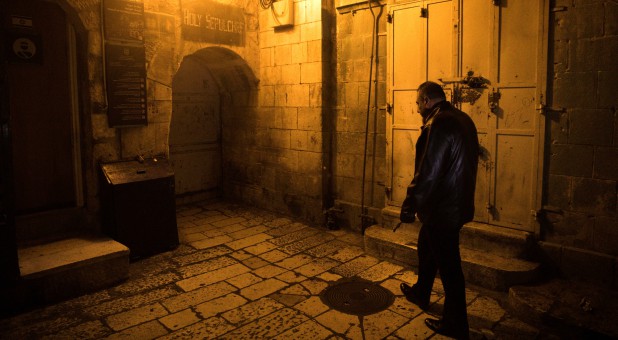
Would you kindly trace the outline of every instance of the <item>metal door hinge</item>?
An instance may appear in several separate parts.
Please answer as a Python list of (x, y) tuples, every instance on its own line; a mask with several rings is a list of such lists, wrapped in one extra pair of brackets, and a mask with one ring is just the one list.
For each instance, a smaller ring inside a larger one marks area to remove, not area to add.
[(392, 105), (390, 103), (386, 103), (386, 110), (388, 114), (392, 114)]
[(384, 188), (386, 196), (390, 199), (391, 198), (392, 188), (388, 186), (384, 186), (386, 187)]
[(498, 103), (500, 98), (500, 94), (499, 90), (493, 89), (491, 93), (488, 94), (488, 103), (490, 110), (492, 113), (496, 113), (498, 107)]
[(425, 18), (429, 17), (428, 16), (428, 12), (427, 8), (420, 8), (420, 17)]
[(387, 15), (387, 21), (388, 23), (392, 23), (393, 21), (393, 19), (394, 15), (390, 13), (388, 14)]
[(496, 6), (500, 6), (501, 4), (501, 0), (492, 0), (492, 4)]

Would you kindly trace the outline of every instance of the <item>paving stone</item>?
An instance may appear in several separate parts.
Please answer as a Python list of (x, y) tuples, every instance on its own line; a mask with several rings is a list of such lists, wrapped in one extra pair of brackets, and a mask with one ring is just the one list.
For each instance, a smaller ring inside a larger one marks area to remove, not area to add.
[(352, 260), (352, 259), (364, 254), (364, 250), (362, 248), (354, 246), (350, 246), (343, 248), (328, 256), (331, 258), (338, 261), (342, 262), (346, 262)]
[(239, 328), (222, 336), (221, 339), (231, 339), (235, 340), (240, 339), (262, 339), (271, 338), (307, 321), (308, 317), (301, 313), (293, 309), (287, 308), (283, 308)]
[(190, 264), (201, 262), (229, 254), (233, 251), (227, 247), (223, 246), (219, 246), (210, 248), (192, 253), (191, 254), (175, 257), (172, 260), (181, 266), (186, 266)]
[(224, 313), (221, 316), (231, 323), (237, 325), (247, 323), (285, 307), (285, 306), (278, 302), (269, 298), (264, 298), (249, 303)]
[(246, 273), (228, 279), (225, 281), (237, 287), (238, 288), (243, 288), (262, 281), (263, 279), (251, 273)]
[[(220, 237), (226, 235), (226, 232), (218, 229), (212, 229), (214, 230), (209, 230), (201, 232), (206, 238), (213, 238)], [(199, 240), (196, 240), (193, 242), (197, 241)]]
[(279, 266), (288, 269), (294, 269), (299, 267), (312, 261), (314, 258), (310, 256), (304, 254), (301, 254), (290, 257), (289, 257), (281, 261), (276, 263)]
[(426, 339), (430, 337), (434, 332), (429, 329), (424, 323), (424, 319), (431, 316), (427, 314), (423, 313), (417, 317), (416, 317), (395, 332), (395, 335), (403, 339)]
[(234, 326), (230, 325), (226, 320), (220, 317), (213, 317), (186, 327), (185, 327), (158, 339), (214, 339), (223, 334), (228, 332), (234, 328)]
[(347, 314), (334, 310), (330, 310), (315, 318), (316, 321), (328, 329), (336, 333), (341, 334), (346, 334), (351, 327), (358, 327), (360, 324), (358, 316), (351, 315)]
[[(277, 246), (267, 241), (260, 243), (250, 247), (245, 248), (245, 251), (252, 254), (257, 255), (269, 252), (277, 248)], [(278, 261), (281, 259), (277, 260)]]
[(302, 240), (297, 241), (283, 246), (279, 249), (291, 255), (297, 254), (301, 252), (322, 244), (331, 240), (332, 236), (324, 234), (317, 234)]
[(210, 222), (209, 223), (215, 226), (219, 227), (223, 227), (228, 226), (234, 224), (240, 223), (245, 221), (245, 219), (241, 217), (230, 217), (232, 218), (228, 218)]
[(500, 339), (520, 339), (524, 338), (531, 339), (535, 339), (539, 338), (540, 333), (538, 329), (527, 324), (515, 318), (507, 317), (502, 320), (494, 327), (493, 332), (500, 334)]
[(192, 309), (188, 308), (179, 312), (165, 316), (158, 320), (169, 329), (174, 330), (182, 328), (195, 323), (201, 320)]
[(253, 257), (242, 260), (242, 263), (248, 267), (255, 270), (256, 269), (269, 265), (269, 263), (261, 258), (259, 257)]
[(340, 275), (344, 277), (350, 277), (354, 276), (372, 266), (376, 265), (380, 261), (372, 256), (362, 255), (348, 262), (342, 264), (330, 270), (330, 272)]
[(480, 296), (472, 304), (468, 306), (468, 317), (471, 327), (478, 328), (485, 328), (492, 329), (495, 324), (505, 316), (505, 311), (496, 300), (485, 296)]
[(253, 271), (254, 274), (259, 276), (263, 278), (269, 278), (274, 277), (288, 271), (287, 269), (279, 267), (275, 265), (268, 265), (257, 269)]
[(394, 332), (408, 321), (408, 318), (395, 313), (387, 309), (378, 313), (365, 316), (362, 324), (366, 340), (367, 339), (382, 339)]
[(237, 224), (233, 224), (218, 228), (216, 230), (223, 234), (227, 234), (231, 237), (235, 239), (243, 238), (250, 235), (254, 235), (252, 234), (236, 237), (235, 238), (234, 233), (244, 230), (248, 229), (244, 224), (238, 223)]
[(330, 308), (324, 304), (318, 296), (312, 296), (302, 302), (301, 302), (293, 307), (298, 310), (311, 317), (315, 317), (327, 311)]
[(204, 249), (217, 246), (233, 241), (234, 240), (230, 237), (226, 235), (216, 236), (218, 237), (209, 238), (189, 243), (191, 246), (197, 249)]
[(311, 295), (311, 292), (305, 288), (305, 287), (300, 284), (294, 284), (280, 291), (280, 293), (285, 294), (304, 295), (304, 296)]
[[(54, 335), (53, 338), (78, 339), (91, 339), (104, 337), (112, 332), (110, 328), (98, 320), (93, 320), (95, 321), (90, 321), (62, 330)], [(26, 336), (22, 337), (26, 339)]]
[(318, 323), (312, 320), (309, 320), (273, 338), (282, 340), (287, 339), (325, 339), (330, 337), (332, 333)]
[(112, 315), (105, 319), (106, 323), (114, 330), (118, 331), (152, 320), (159, 318), (168, 314), (164, 307), (158, 303), (147, 305), (124, 312)]
[(319, 279), (329, 282), (334, 282), (339, 280), (343, 277), (340, 275), (327, 272), (325, 272), (321, 274), (316, 276)]
[(301, 285), (310, 291), (312, 295), (317, 295), (321, 293), (328, 285), (327, 283), (321, 280), (313, 278), (309, 278), (308, 280), (301, 282)]
[(249, 253), (244, 250), (240, 249), (242, 250), (237, 250), (230, 254), (231, 257), (241, 261), (245, 260), (254, 256), (253, 254)]
[(231, 285), (226, 282), (219, 282), (212, 285), (194, 290), (183, 294), (162, 300), (162, 304), (171, 312), (177, 312), (203, 302), (211, 300), (218, 297), (223, 296), (229, 293), (236, 291), (236, 287)]
[(209, 224), (214, 223), (220, 221), (227, 220), (230, 218), (229, 217), (219, 213), (215, 213), (211, 215), (194, 220), (196, 221), (193, 222), (197, 225)]
[[(299, 223), (291, 223), (293, 224), (289, 224), (281, 226), (274, 227), (266, 233), (273, 236), (274, 237), (279, 237), (300, 231), (301, 230), (308, 227), (309, 226)], [(268, 225), (270, 224), (266, 223), (264, 224)]]
[(279, 302), (288, 307), (292, 307), (308, 298), (305, 296), (299, 295), (285, 294), (279, 293), (276, 293), (269, 295), (269, 297)]
[(297, 268), (293, 270), (307, 277), (312, 277), (323, 273), (329, 270), (334, 267), (338, 266), (340, 263), (334, 260), (326, 258), (319, 258), (307, 264)]
[(275, 292), (287, 286), (287, 283), (281, 281), (273, 278), (271, 278), (266, 280), (252, 285), (242, 289), (239, 293), (250, 300), (255, 300)]
[(273, 263), (281, 261), (289, 257), (289, 255), (279, 250), (275, 249), (274, 250), (263, 253), (258, 256), (266, 261)]
[(307, 250), (304, 252), (315, 257), (323, 257), (332, 254), (345, 247), (347, 244), (338, 240), (332, 240), (328, 242)]
[(262, 233), (254, 235), (245, 238), (239, 239), (235, 241), (230, 242), (226, 242), (226, 245), (231, 248), (235, 250), (248, 247), (262, 242), (272, 238), (272, 236)]
[(117, 333), (114, 333), (105, 339), (111, 340), (116, 339), (151, 339), (158, 338), (169, 333), (159, 322), (155, 321), (151, 321), (146, 323), (129, 328)]
[(396, 296), (394, 301), (392, 305), (388, 309), (400, 315), (408, 318), (412, 318), (417, 316), (423, 312), (418, 306), (408, 301), (405, 297), (401, 296)]
[(180, 278), (179, 274), (168, 272), (137, 280), (128, 281), (111, 289), (112, 292), (116, 292), (121, 294), (132, 293), (137, 293), (143, 291), (152, 289), (160, 286), (164, 286), (168, 284), (172, 284)]
[(247, 300), (236, 294), (232, 293), (216, 299), (211, 300), (195, 306), (195, 311), (201, 315), (201, 318), (205, 319), (223, 312), (225, 312), (238, 307), (247, 303)]
[(397, 295), (402, 296), (403, 294), (400, 289), (400, 285), (402, 281), (394, 279), (389, 279), (384, 281), (379, 285), (389, 290), (390, 291), (395, 295)]
[(287, 271), (275, 277), (276, 278), (284, 282), (288, 283), (292, 283), (301, 282), (307, 279), (306, 277), (297, 273), (293, 271)]
[(178, 271), (183, 278), (188, 278), (215, 270), (233, 265), (239, 262), (227, 256), (217, 258), (208, 260), (198, 263), (190, 265), (185, 267), (181, 267)]
[(358, 274), (360, 278), (375, 282), (380, 282), (386, 280), (387, 278), (403, 269), (403, 267), (391, 263), (386, 261), (383, 261), (373, 266)]
[(280, 237), (273, 238), (270, 242), (278, 246), (282, 246), (291, 243), (301, 240), (306, 239), (318, 233), (320, 231), (307, 227), (306, 227), (298, 231), (290, 233)]
[[(248, 228), (247, 228), (228, 234), (231, 237), (235, 239), (241, 239), (249, 237), (257, 234), (264, 233), (270, 229), (269, 227), (263, 225), (260, 225)], [(272, 236), (268, 235), (270, 239)]]
[(176, 282), (176, 285), (183, 289), (186, 292), (218, 282), (249, 272), (251, 269), (241, 264), (235, 264), (230, 266), (211, 271)]
[(97, 318), (123, 312), (130, 309), (165, 299), (171, 297), (177, 296), (180, 292), (171, 286), (166, 288), (157, 289), (136, 295), (120, 297), (116, 299), (112, 300), (84, 309), (84, 313), (90, 317)]

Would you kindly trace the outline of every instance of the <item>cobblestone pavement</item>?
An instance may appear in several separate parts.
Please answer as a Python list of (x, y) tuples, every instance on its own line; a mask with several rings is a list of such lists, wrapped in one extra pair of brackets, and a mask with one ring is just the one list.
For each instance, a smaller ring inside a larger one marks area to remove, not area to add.
[[(422, 321), (430, 315), (439, 315), (442, 309), (443, 293), (440, 281), (435, 283), (430, 311), (424, 312), (404, 298), (398, 288), (401, 282), (413, 283), (417, 280), (413, 267), (404, 267), (364, 254), (362, 236), (355, 232), (340, 230), (334, 231), (308, 226), (280, 215), (237, 204), (224, 202), (206, 202), (178, 207), (177, 214), (181, 244), (177, 249), (131, 263), (129, 280), (111, 288), (18, 315), (0, 321), (0, 339), (54, 338), (79, 339), (101, 338), (162, 339), (194, 339), (207, 338), (230, 339), (405, 339), (422, 338), (445, 339), (427, 328)], [(472, 338), (546, 338), (551, 336), (509, 315), (501, 302), (505, 294), (467, 288), (469, 318)], [(337, 280), (356, 277), (376, 282), (396, 295), (394, 303), (386, 310), (362, 317), (341, 313), (321, 303), (320, 292)]]

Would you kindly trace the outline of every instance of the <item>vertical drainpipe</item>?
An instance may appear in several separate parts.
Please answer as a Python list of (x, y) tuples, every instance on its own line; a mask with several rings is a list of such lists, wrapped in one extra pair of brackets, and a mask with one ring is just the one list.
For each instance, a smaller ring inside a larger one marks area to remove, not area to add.
[(336, 56), (335, 34), (336, 20), (334, 14), (334, 0), (309, 0), (312, 1), (320, 1), (321, 11), (322, 39), (322, 47), (321, 51), (322, 57), (322, 111), (321, 118), (322, 128), (321, 132), (322, 136), (322, 209), (325, 218), (328, 218), (334, 205), (333, 190), (332, 191), (333, 166), (335, 154), (334, 139), (336, 123), (336, 116), (334, 113), (334, 107), (337, 96), (337, 91), (335, 75), (333, 71), (334, 63)]

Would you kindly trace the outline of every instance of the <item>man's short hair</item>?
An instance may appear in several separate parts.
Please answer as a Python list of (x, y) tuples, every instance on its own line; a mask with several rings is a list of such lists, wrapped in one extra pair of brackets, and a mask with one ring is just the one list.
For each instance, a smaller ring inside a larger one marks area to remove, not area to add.
[(418, 91), (418, 96), (421, 97), (425, 96), (430, 99), (447, 99), (444, 91), (440, 85), (434, 82), (426, 81), (419, 86)]

